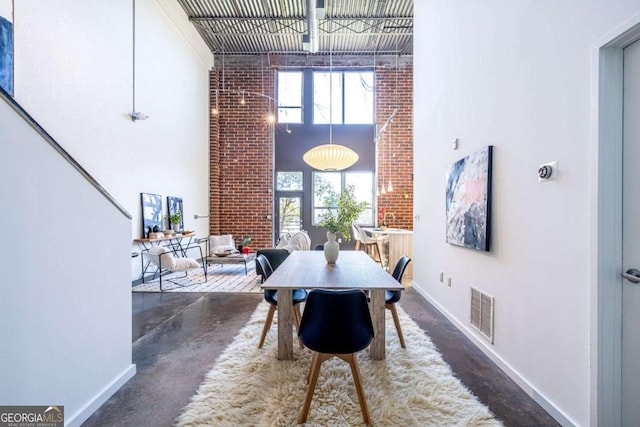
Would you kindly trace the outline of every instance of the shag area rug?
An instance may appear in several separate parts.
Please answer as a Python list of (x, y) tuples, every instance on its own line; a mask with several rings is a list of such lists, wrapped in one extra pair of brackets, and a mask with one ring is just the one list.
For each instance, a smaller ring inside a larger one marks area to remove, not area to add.
[[(262, 302), (228, 348), (222, 353), (193, 398), (176, 420), (177, 426), (295, 426), (306, 393), (306, 376), (310, 366), (311, 350), (294, 345), (294, 361), (277, 361), (277, 325), (272, 325), (262, 350), (257, 346), (268, 307), (267, 302)], [(428, 336), (398, 307), (407, 348), (401, 349), (389, 311), (386, 320), (386, 361), (370, 361), (368, 350), (360, 352), (358, 356), (365, 394), (369, 406), (372, 426), (502, 426), (485, 407), (453, 375), (448, 365), (444, 362)], [(346, 426), (363, 425), (359, 403), (348, 363), (334, 358), (322, 364), (306, 426)]]
[[(248, 272), (245, 276), (245, 265), (239, 265), (228, 264), (208, 266), (207, 274), (207, 281), (205, 282), (204, 274), (201, 268), (189, 271), (186, 277), (183, 272), (171, 274), (163, 277), (162, 283), (164, 292), (227, 292), (250, 293), (262, 293), (260, 279), (256, 274), (254, 262), (249, 262), (246, 267)], [(159, 279), (157, 279), (133, 287), (132, 292), (160, 292), (159, 283)]]

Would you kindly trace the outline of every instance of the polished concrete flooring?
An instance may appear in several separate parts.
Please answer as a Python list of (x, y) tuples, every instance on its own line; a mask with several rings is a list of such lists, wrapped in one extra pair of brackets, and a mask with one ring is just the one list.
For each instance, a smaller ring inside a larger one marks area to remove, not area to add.
[[(239, 329), (248, 319), (262, 298), (261, 294), (197, 293), (133, 293), (133, 361), (137, 366), (137, 374), (84, 423), (84, 427), (97, 426), (171, 426), (214, 363), (217, 357), (232, 340)], [(428, 334), (458, 378), (507, 426), (558, 426), (556, 422), (417, 292), (409, 288), (403, 295), (400, 305)]]

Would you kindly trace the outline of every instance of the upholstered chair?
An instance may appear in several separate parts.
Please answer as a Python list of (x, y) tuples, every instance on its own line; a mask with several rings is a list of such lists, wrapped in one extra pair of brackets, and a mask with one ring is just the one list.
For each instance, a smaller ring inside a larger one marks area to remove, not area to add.
[[(268, 331), (272, 323), (273, 319), (278, 303), (278, 296), (276, 290), (270, 290), (264, 289), (264, 298), (270, 305), (258, 346), (258, 348), (262, 348)], [(293, 290), (292, 294), (294, 309), (294, 320), (297, 330), (299, 330), (301, 315), (299, 304), (305, 301), (307, 297), (307, 291), (299, 289)], [(256, 266), (264, 281), (274, 272), (267, 258), (263, 255), (258, 255), (256, 258)]]
[[(207, 273), (206, 264), (203, 260), (203, 266), (195, 259), (183, 257), (177, 257), (175, 252), (164, 246), (153, 246), (149, 251), (144, 253), (146, 259), (156, 266), (159, 277), (159, 287), (161, 292), (163, 291), (162, 282), (163, 276), (176, 272), (183, 272), (186, 274), (182, 277), (187, 277), (189, 271), (195, 269), (202, 268), (204, 273), (204, 284), (207, 280)], [(166, 279), (171, 282), (180, 286), (186, 286), (173, 279)], [(200, 252), (200, 259), (203, 259), (202, 250), (200, 246), (195, 246)]]

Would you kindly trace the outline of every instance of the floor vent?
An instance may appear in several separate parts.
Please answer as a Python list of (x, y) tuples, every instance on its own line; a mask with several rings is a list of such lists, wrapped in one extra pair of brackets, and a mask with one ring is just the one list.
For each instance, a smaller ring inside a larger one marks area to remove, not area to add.
[(494, 298), (471, 286), (470, 322), (473, 326), (493, 344), (494, 316)]

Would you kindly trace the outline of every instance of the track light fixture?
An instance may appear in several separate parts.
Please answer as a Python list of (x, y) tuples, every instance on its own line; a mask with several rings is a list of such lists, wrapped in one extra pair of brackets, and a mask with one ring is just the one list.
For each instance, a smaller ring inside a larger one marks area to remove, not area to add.
[(134, 112), (130, 114), (132, 121), (145, 120), (149, 117), (148, 116), (140, 112)]

